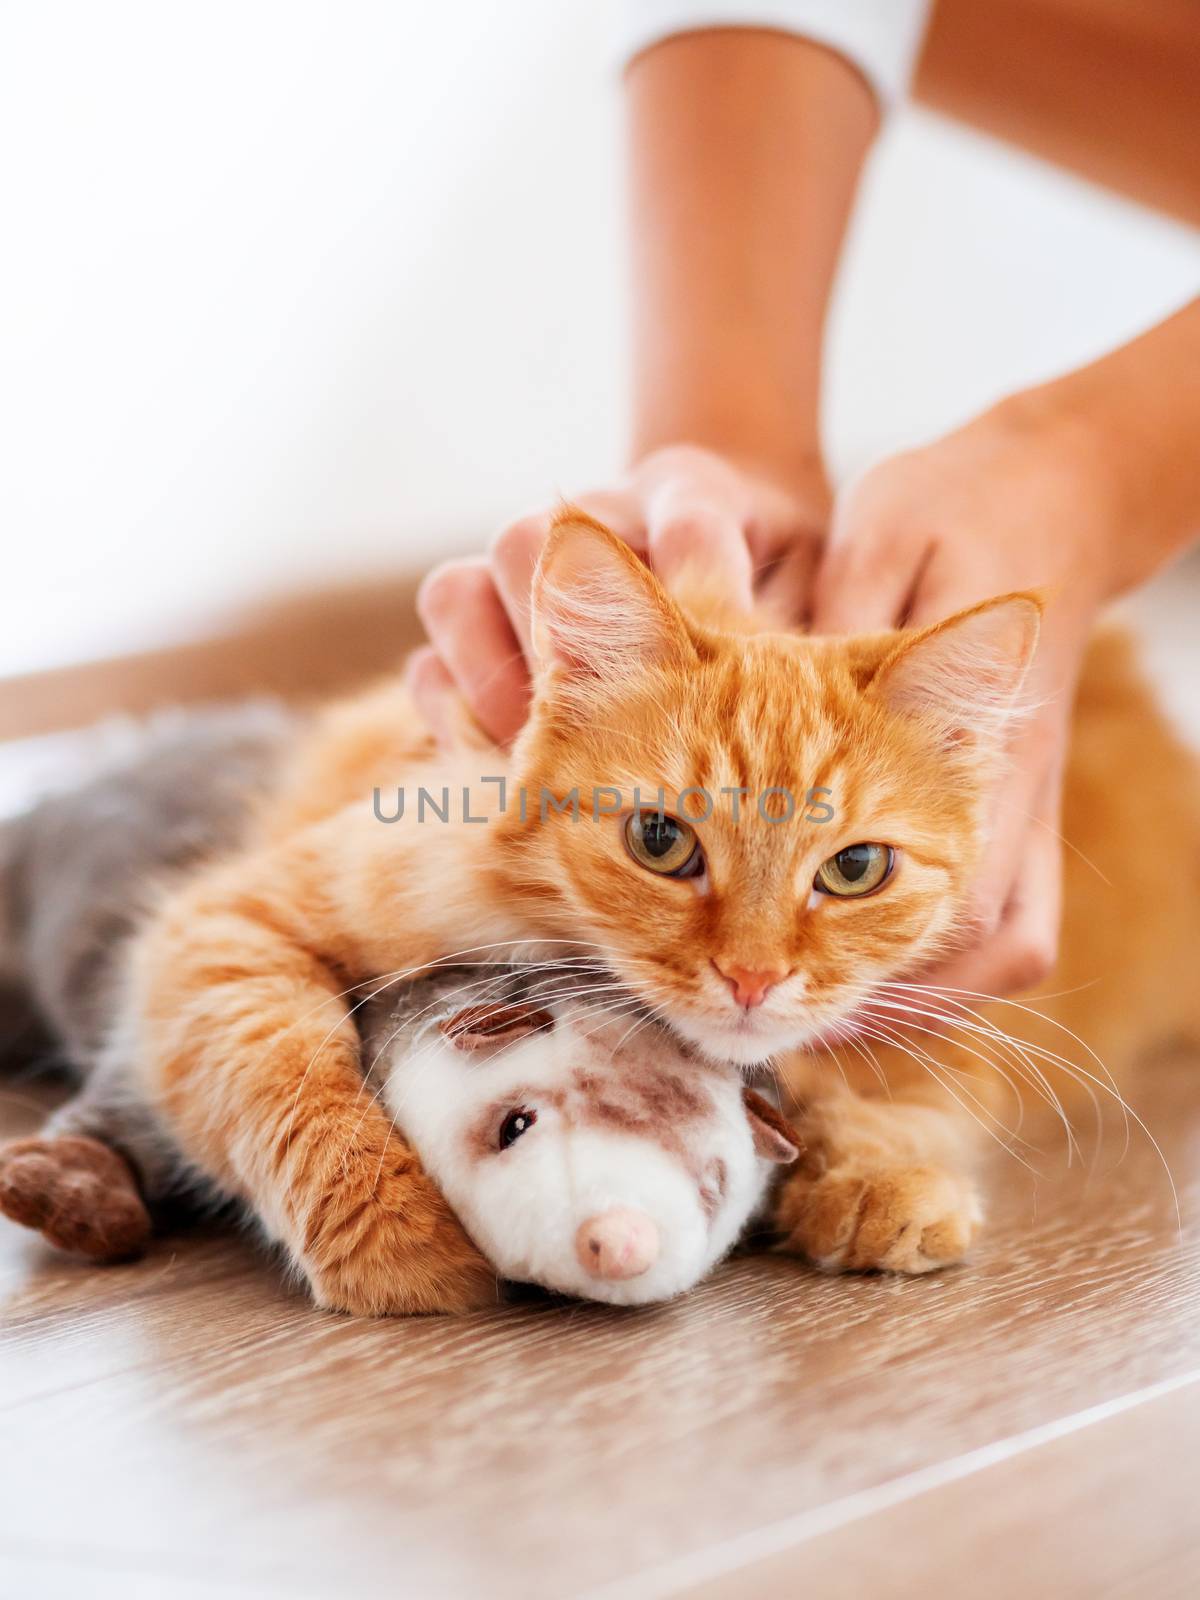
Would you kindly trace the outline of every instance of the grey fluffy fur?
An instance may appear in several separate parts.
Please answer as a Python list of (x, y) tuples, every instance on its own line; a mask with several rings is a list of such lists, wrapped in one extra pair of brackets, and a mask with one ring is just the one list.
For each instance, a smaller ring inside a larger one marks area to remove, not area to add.
[(101, 742), (106, 747), (86, 776), (0, 827), (0, 977), (4, 1050), (8, 1058), (50, 1056), (78, 1082), (78, 1092), (50, 1119), (47, 1134), (88, 1134), (121, 1150), (135, 1166), (148, 1202), (165, 1199), (187, 1182), (180, 1157), (152, 1112), (132, 1090), (118, 1041), (111, 1038), (128, 942), (160, 886), (240, 842), (257, 802), (269, 794), (294, 719), (277, 703), (262, 702), (233, 707), (168, 713), (136, 727), (113, 728)]

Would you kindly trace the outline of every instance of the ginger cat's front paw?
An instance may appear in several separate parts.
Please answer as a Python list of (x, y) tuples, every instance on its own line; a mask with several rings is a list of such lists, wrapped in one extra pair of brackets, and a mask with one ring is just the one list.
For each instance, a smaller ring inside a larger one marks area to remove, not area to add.
[(812, 1176), (796, 1173), (780, 1192), (774, 1223), (784, 1236), (780, 1249), (804, 1255), (826, 1270), (886, 1270), (911, 1274), (926, 1273), (962, 1260), (983, 1217), (975, 1184), (961, 1174), (936, 1166), (846, 1165)]
[(406, 1160), (377, 1178), (368, 1159), (326, 1196), (297, 1254), (317, 1304), (323, 1308), (365, 1316), (468, 1312), (497, 1304), (498, 1276), (464, 1231), (437, 1188), (423, 1171)]

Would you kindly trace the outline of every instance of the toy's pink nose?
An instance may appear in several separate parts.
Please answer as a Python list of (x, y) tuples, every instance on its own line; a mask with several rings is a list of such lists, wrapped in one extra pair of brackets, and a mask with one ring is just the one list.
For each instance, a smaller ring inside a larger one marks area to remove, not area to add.
[(655, 1224), (645, 1213), (626, 1207), (614, 1207), (585, 1221), (577, 1231), (576, 1250), (579, 1261), (589, 1274), (600, 1279), (621, 1280), (643, 1275), (654, 1263), (659, 1253), (659, 1237)]

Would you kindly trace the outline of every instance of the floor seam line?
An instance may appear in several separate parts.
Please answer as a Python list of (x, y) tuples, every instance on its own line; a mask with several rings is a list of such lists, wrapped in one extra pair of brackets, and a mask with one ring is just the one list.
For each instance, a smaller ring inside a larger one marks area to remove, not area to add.
[(796, 1548), (882, 1511), (973, 1476), (1016, 1457), (1200, 1382), (1200, 1369), (1194, 1369), (984, 1445), (800, 1513), (732, 1537), (706, 1549), (666, 1561), (653, 1568), (581, 1592), (577, 1600), (669, 1600), (701, 1582), (710, 1581), (745, 1568), (756, 1561)]

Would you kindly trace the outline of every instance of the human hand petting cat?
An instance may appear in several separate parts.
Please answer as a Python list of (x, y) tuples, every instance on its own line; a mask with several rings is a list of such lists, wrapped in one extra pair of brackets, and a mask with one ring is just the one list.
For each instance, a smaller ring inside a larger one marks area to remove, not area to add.
[[(574, 503), (618, 534), (646, 560), (669, 589), (689, 571), (703, 570), (737, 608), (769, 604), (784, 624), (802, 620), (828, 515), (829, 491), (819, 462), (788, 484), (696, 446), (675, 445), (648, 453), (618, 486), (574, 497)], [(410, 660), (410, 685), (428, 724), (438, 733), (446, 730), (447, 692), (458, 690), (483, 730), (501, 744), (512, 740), (524, 721), (530, 688), (529, 600), (533, 573), (556, 509), (552, 507), (512, 521), (495, 537), (488, 556), (446, 562), (432, 571), (421, 587), (417, 606), (432, 643)]]
[(1023, 698), (1029, 711), (1015, 723), (1005, 778), (994, 798), (990, 840), (972, 899), (970, 940), (956, 955), (919, 975), (924, 983), (981, 995), (1004, 995), (1031, 987), (1048, 975), (1056, 960), (1060, 916), (1063, 842), (1058, 830), (1063, 779), (1075, 687), (1096, 613), (1117, 587), (1113, 556), (1119, 535), (1117, 505), (1092, 434), (1019, 395), (931, 445), (888, 459), (851, 486), (835, 507), (830, 541), (816, 579), (812, 622), (816, 632), (868, 631), (907, 624), (921, 627), (992, 596), (1018, 590), (1039, 590), (1045, 603), (1041, 636)]
[[(696, 446), (674, 446), (646, 456), (620, 487), (578, 497), (580, 506), (626, 539), (668, 584), (696, 566), (706, 570), (736, 605), (772, 604), (784, 625), (809, 621), (815, 632), (866, 632), (907, 623), (922, 625), (1000, 593), (1033, 587), (1045, 591), (1047, 609), (1030, 698), (1035, 708), (1012, 745), (1010, 779), (996, 797), (991, 844), (970, 911), (974, 935), (966, 949), (922, 980), (982, 994), (1007, 994), (1037, 983), (1055, 963), (1060, 908), (1061, 858), (1058, 817), (1072, 698), (1088, 634), (1111, 585), (1104, 553), (1112, 544), (1111, 509), (1086, 436), (1045, 425), (1011, 401), (933, 445), (887, 460), (852, 486), (835, 507), (831, 543), (823, 545), (828, 492), (819, 472), (803, 492), (790, 492)], [(529, 701), (529, 585), (554, 512), (548, 509), (509, 523), (493, 541), (490, 556), (443, 563), (423, 583), (418, 606), (432, 642), (410, 662), (410, 685), (431, 728), (444, 729), (448, 693), (459, 692), (484, 731), (503, 744), (519, 731)]]

